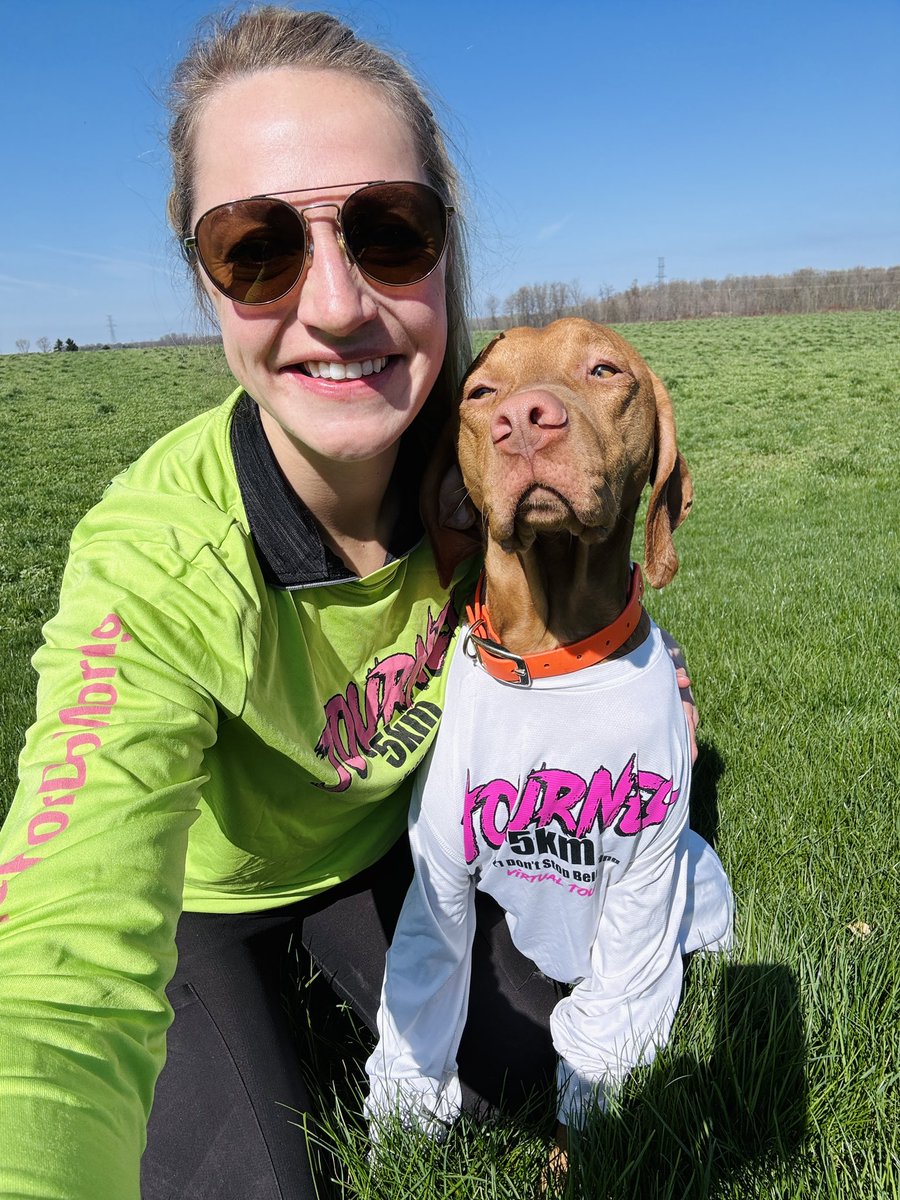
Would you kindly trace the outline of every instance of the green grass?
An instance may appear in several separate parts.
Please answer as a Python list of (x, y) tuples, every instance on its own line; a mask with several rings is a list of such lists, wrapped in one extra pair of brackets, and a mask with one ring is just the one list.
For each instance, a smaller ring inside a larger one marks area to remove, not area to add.
[(5, 813), (14, 791), (17, 757), (33, 714), (35, 680), (28, 661), (40, 642), (40, 627), (54, 613), (70, 534), (79, 517), (101, 497), (109, 480), (166, 431), (225, 398), (234, 385), (220, 349), (208, 347), (171, 348), (17, 355), (0, 358), (0, 671), (0, 817)]
[[(900, 674), (900, 314), (884, 312), (633, 325), (622, 329), (669, 385), (695, 488), (695, 510), (676, 537), (682, 565), (674, 582), (647, 607), (685, 646), (701, 710), (701, 748), (692, 803), (697, 826), (714, 841), (735, 886), (738, 948), (732, 962), (697, 962), (690, 973), (671, 1045), (654, 1066), (631, 1079), (615, 1111), (601, 1119), (576, 1154), (564, 1196), (594, 1198), (890, 1198), (900, 1196), (900, 735), (898, 729)], [(99, 497), (106, 480), (163, 430), (223, 397), (229, 386), (219, 358), (201, 349), (6, 357), (0, 378), (4, 417), (0, 437), (0, 652), (5, 670), (0, 698), (1, 797), (10, 797), (16, 752), (31, 713), (33, 681), (27, 661), (52, 610), (69, 531), (79, 512)], [(377, 1173), (369, 1168), (357, 1092), (367, 1035), (317, 1023), (312, 1036), (324, 1114), (310, 1134), (320, 1154), (323, 1193), (359, 1197), (529, 1197), (546, 1153), (546, 1110), (507, 1125), (463, 1126), (441, 1147), (429, 1148), (406, 1136), (392, 1142)], [(327, 1080), (344, 1064), (334, 1090)], [(865, 921), (867, 937), (850, 930)]]

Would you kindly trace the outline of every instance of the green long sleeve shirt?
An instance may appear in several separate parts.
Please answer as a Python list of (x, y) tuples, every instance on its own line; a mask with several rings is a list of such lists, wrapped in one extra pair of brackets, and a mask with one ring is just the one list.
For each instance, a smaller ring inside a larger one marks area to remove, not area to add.
[(7, 1200), (138, 1200), (140, 1154), (171, 1013), (164, 991), (175, 965), (174, 932), (181, 909), (236, 913), (282, 905), (323, 890), (373, 863), (405, 829), (410, 774), (427, 751), (443, 705), (444, 663), (458, 618), (450, 594), (440, 588), (429, 548), (424, 542), (365, 578), (319, 578), (279, 587), (264, 577), (235, 464), (231, 435), (240, 394), (163, 438), (115, 482), (74, 532), (58, 610), (33, 661), (39, 676), (37, 715), (20, 760), (20, 785), (0, 837), (0, 1194)]

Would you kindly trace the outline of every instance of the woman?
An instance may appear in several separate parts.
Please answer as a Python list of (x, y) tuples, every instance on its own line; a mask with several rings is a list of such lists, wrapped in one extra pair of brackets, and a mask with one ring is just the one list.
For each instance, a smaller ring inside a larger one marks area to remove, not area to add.
[[(310, 1105), (281, 1004), (280, 964), (295, 937), (373, 1028), (387, 942), (410, 875), (404, 842), (409, 776), (427, 749), (442, 708), (444, 659), (458, 612), (453, 593), (441, 587), (416, 517), (419, 475), (468, 353), (456, 177), (423, 94), (402, 67), (329, 16), (264, 7), (211, 30), (189, 53), (174, 79), (170, 216), (203, 296), (215, 312), (238, 389), (222, 406), (162, 439), (119, 479), (75, 530), (57, 614), (34, 661), (40, 675), (37, 716), (21, 760), (21, 783), (0, 842), (0, 1194), (94, 1199), (307, 1196), (315, 1194), (297, 1115)], [(510, 946), (503, 921), (486, 909), (472, 1007), (479, 1017), (459, 1058), (471, 1101), (511, 1096), (553, 1077), (554, 1057), (546, 1027), (556, 994)], [(524, 1029), (533, 1053), (514, 1076), (509, 1045), (521, 1044)]]

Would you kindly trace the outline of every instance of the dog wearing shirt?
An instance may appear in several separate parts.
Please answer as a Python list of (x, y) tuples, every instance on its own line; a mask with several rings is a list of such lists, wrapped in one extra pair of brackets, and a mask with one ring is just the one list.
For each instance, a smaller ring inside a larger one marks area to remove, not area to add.
[[(692, 506), (691, 476), (677, 447), (671, 402), (662, 384), (632, 347), (611, 330), (581, 319), (565, 319), (543, 329), (517, 328), (501, 334), (478, 357), (464, 380), (455, 439), (463, 480), (486, 530), (485, 569), (449, 668), (445, 713), (433, 750), (417, 780), (410, 817), (410, 839), (416, 871), (387, 960), (375, 1048), (367, 1063), (370, 1088), (365, 1110), (373, 1126), (390, 1114), (438, 1136), (461, 1111), (456, 1055), (466, 1016), (476, 888), (488, 893), (503, 907), (514, 944), (547, 976), (568, 986), (550, 1018), (557, 1070), (559, 1143), (614, 1091), (637, 1064), (647, 1064), (669, 1037), (682, 986), (683, 956), (697, 950), (718, 951), (731, 947), (732, 896), (723, 868), (712, 849), (688, 825), (692, 744), (671, 658), (658, 628), (641, 607), (642, 571), (629, 557), (640, 496), (649, 481), (643, 572), (655, 588), (669, 584), (678, 566), (671, 534)], [(455, 540), (430, 523), (441, 570), (451, 572)]]

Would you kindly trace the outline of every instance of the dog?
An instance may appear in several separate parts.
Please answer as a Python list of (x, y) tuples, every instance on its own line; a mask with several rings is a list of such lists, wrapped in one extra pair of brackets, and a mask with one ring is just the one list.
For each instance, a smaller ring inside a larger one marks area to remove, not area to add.
[[(477, 357), (464, 380), (453, 437), (464, 482), (484, 535), (484, 570), (450, 665), (444, 716), (433, 750), (417, 781), (409, 823), (416, 872), (388, 957), (366, 1111), (374, 1127), (389, 1112), (438, 1136), (461, 1110), (455, 1057), (466, 1009), (474, 890), (489, 892), (505, 911), (513, 942), (544, 974), (570, 989), (551, 1014), (551, 1033), (559, 1057), (556, 1168), (563, 1167), (567, 1133), (603, 1106), (635, 1065), (648, 1063), (668, 1038), (680, 994), (683, 957), (698, 949), (723, 950), (731, 946), (732, 898), (725, 872), (712, 849), (687, 825), (692, 745), (672, 662), (659, 630), (641, 606), (642, 573), (656, 589), (669, 584), (679, 567), (672, 534), (692, 508), (692, 478), (677, 445), (673, 408), (662, 383), (630, 344), (610, 329), (581, 319), (562, 319), (542, 329), (520, 328), (503, 332)], [(432, 510), (426, 518), (444, 579), (472, 545), (464, 533), (445, 530)], [(641, 495), (649, 483), (642, 569), (630, 561), (631, 546)]]

